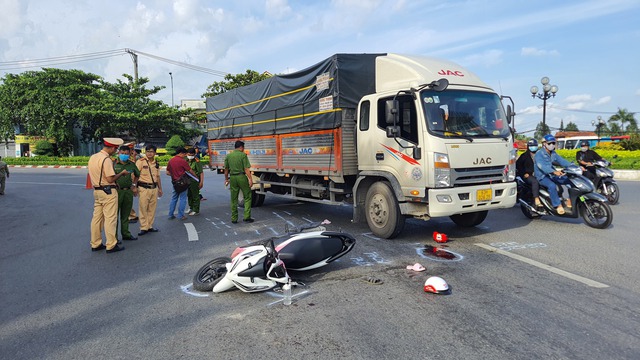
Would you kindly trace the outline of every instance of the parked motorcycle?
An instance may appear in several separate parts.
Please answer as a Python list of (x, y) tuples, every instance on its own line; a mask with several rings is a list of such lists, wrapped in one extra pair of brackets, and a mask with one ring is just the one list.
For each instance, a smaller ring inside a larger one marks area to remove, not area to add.
[(579, 166), (573, 165), (563, 170), (570, 181), (570, 185), (567, 185), (570, 200), (573, 205), (572, 207), (565, 207), (565, 214), (562, 215), (558, 214), (556, 208), (552, 206), (548, 190), (541, 186), (539, 197), (542, 204), (542, 209), (537, 209), (534, 203), (530, 187), (522, 178), (517, 177), (518, 200), (521, 210), (526, 217), (533, 219), (548, 215), (572, 218), (577, 218), (581, 216), (586, 224), (591, 227), (601, 229), (607, 228), (611, 224), (612, 220), (613, 214), (606, 197), (595, 192), (595, 187), (591, 181), (582, 175), (582, 171)]
[(596, 174), (599, 178), (598, 185), (597, 183), (596, 191), (606, 197), (610, 205), (614, 205), (618, 203), (620, 194), (619, 193), (619, 188), (614, 178), (614, 172), (608, 167), (612, 164), (608, 161), (603, 159), (596, 161), (593, 163), (596, 169)]
[(231, 258), (225, 257), (216, 258), (210, 261), (198, 270), (193, 280), (193, 289), (201, 291), (211, 291), (217, 293), (229, 290), (235, 286), (244, 292), (257, 292), (269, 290), (288, 283), (295, 284), (288, 275), (287, 270), (298, 271), (304, 271), (318, 268), (327, 265), (351, 251), (355, 244), (355, 238), (349, 234), (340, 232), (324, 231), (318, 231), (304, 232), (261, 241), (236, 248), (232, 254)]

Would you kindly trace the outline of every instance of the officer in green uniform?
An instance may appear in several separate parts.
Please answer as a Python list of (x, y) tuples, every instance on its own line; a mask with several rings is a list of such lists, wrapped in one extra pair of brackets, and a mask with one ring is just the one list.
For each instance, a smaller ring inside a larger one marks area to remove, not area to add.
[(235, 142), (235, 150), (229, 153), (224, 160), (224, 164), (225, 186), (230, 185), (231, 201), (231, 211), (232, 223), (237, 223), (238, 219), (238, 195), (241, 190), (244, 198), (244, 216), (243, 221), (249, 223), (255, 221), (251, 217), (251, 187), (253, 186), (252, 175), (250, 171), (250, 163), (248, 158), (244, 151), (244, 142), (239, 140)]
[(129, 232), (129, 222), (128, 218), (133, 206), (133, 199), (134, 195), (137, 196), (137, 189), (136, 185), (140, 172), (135, 163), (130, 160), (130, 148), (124, 145), (119, 148), (118, 157), (114, 165), (115, 172), (118, 173), (126, 169), (130, 174), (119, 177), (116, 181), (118, 196), (118, 205), (120, 228), (123, 241), (124, 240), (138, 240)]
[(203, 185), (204, 177), (202, 164), (196, 156), (196, 148), (192, 148), (187, 151), (187, 156), (189, 165), (193, 171), (196, 176), (199, 180), (198, 182), (194, 181), (191, 182), (188, 189), (188, 202), (190, 209), (189, 215), (193, 216), (195, 215), (199, 215), (200, 209), (200, 202), (201, 200), (199, 192)]

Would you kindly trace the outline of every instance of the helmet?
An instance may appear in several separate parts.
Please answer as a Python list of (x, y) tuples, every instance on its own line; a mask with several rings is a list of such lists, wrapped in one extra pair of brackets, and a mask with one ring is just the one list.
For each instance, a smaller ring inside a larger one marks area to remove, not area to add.
[(530, 146), (538, 146), (538, 141), (535, 139), (530, 139), (527, 143), (528, 148)]
[(424, 291), (439, 294), (450, 294), (450, 289), (448, 285), (445, 280), (439, 277), (433, 276), (434, 277), (429, 277), (426, 281), (424, 285)]
[(556, 142), (556, 139), (553, 135), (549, 134), (548, 134), (543, 137), (543, 138), (545, 142)]
[(589, 142), (585, 140), (583, 140), (583, 142), (582, 140), (580, 144), (581, 148), (583, 146), (588, 146), (586, 147), (590, 146)]

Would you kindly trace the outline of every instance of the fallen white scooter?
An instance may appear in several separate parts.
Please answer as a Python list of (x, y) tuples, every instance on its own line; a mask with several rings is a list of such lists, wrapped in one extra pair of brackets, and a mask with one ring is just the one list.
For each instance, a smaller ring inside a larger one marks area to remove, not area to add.
[(195, 275), (193, 281), (193, 289), (201, 291), (211, 291), (218, 293), (237, 287), (244, 292), (255, 292), (266, 291), (288, 283), (295, 285), (291, 280), (286, 270), (301, 271), (314, 269), (327, 265), (350, 251), (355, 246), (355, 238), (348, 233), (325, 231), (311, 231), (262, 241), (236, 248), (231, 258), (225, 257), (216, 258), (204, 265)]

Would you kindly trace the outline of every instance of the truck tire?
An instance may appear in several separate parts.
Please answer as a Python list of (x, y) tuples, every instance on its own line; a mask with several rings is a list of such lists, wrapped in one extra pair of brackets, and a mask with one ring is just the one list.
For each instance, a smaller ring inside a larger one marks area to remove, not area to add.
[[(252, 192), (251, 206), (252, 208), (259, 207), (263, 205), (265, 199), (265, 195), (263, 194), (257, 194), (254, 189)], [(239, 193), (238, 202), (238, 206), (240, 207), (244, 207), (244, 198), (242, 192)]]
[(457, 225), (463, 227), (473, 227), (478, 225), (482, 223), (487, 217), (488, 211), (480, 211), (478, 212), (459, 214), (450, 216), (450, 219)]
[(376, 182), (368, 189), (365, 202), (365, 207), (366, 219), (369, 227), (376, 236), (383, 238), (390, 239), (395, 237), (403, 230), (405, 222), (405, 218), (401, 215), (399, 207), (394, 194), (389, 184), (384, 182)]

